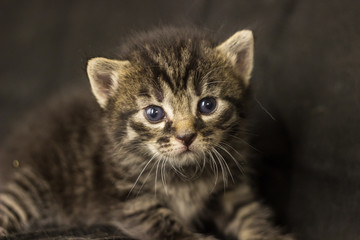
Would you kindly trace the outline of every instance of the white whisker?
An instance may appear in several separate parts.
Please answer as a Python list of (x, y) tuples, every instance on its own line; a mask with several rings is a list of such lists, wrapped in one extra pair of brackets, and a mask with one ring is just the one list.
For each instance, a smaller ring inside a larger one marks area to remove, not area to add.
[(219, 172), (218, 174), (218, 168), (215, 160), (211, 152), (212, 151), (209, 151), (207, 152), (210, 157), (211, 161), (211, 167), (216, 177), (215, 178), (214, 186), (212, 190), (211, 191), (212, 193), (215, 188), (217, 184)]
[(182, 177), (186, 178), (188, 177), (184, 174), (179, 170), (178, 170), (176, 166), (174, 166), (171, 160), (169, 160), (167, 161), (171, 164), (170, 165), (177, 175), (181, 176)]
[(145, 179), (142, 184), (137, 193), (137, 197), (138, 196), (140, 192), (143, 188), (149, 177), (156, 164), (153, 164)]
[(165, 170), (166, 164), (165, 166), (167, 159), (167, 157), (165, 157), (162, 162), (161, 165), (160, 171), (161, 175), (162, 182), (164, 189), (166, 193), (167, 194), (168, 194), (167, 190), (166, 175), (165, 176), (166, 172), (166, 168)]
[(226, 173), (224, 168), (223, 164), (217, 155), (214, 150), (216, 149), (214, 148), (212, 148), (212, 152), (210, 153), (214, 153), (214, 154), (216, 158), (213, 159), (217, 159), (221, 169), (223, 180), (224, 187), (224, 191), (225, 191), (227, 184), (227, 175), (225, 176)]
[(218, 151), (214, 148), (215, 153), (217, 153), (220, 159), (220, 161), (222, 161), (228, 172), (231, 178), (233, 183), (235, 183), (233, 176), (229, 167), (226, 161), (219, 151)]
[(128, 196), (129, 196), (137, 184), (144, 171), (145, 171), (147, 167), (157, 155), (157, 153), (155, 153), (146, 164), (140, 173), (131, 189), (130, 190), (128, 194)]
[(201, 173), (203, 173), (206, 166), (206, 156), (204, 152), (202, 152), (203, 154), (203, 158), (202, 162), (203, 160), (203, 165), (201, 169)]
[(161, 161), (162, 158), (159, 159), (157, 159), (157, 164), (156, 162), (157, 166), (156, 166), (155, 181), (154, 185), (155, 191), (155, 197), (157, 192), (157, 187), (158, 175), (159, 165)]
[(196, 167), (194, 175), (196, 175), (201, 168), (199, 161), (198, 161), (196, 157), (195, 161), (196, 163)]
[(221, 145), (222, 144), (223, 144), (231, 148), (233, 148), (231, 149), (241, 157), (243, 157), (239, 152), (230, 145), (224, 142), (219, 142), (221, 143), (217, 146), (229, 155), (232, 160), (233, 160), (237, 167), (240, 171), (243, 175), (244, 174), (244, 170), (241, 165), (240, 165), (238, 161), (226, 148)]
[(217, 165), (213, 155), (212, 155), (211, 151), (208, 151), (207, 153), (209, 156), (211, 160), (211, 165), (210, 165), (212, 170), (213, 170), (215, 177), (214, 187), (211, 191), (211, 192), (215, 189), (219, 176), (219, 169)]
[(272, 120), (276, 121), (275, 117), (265, 108), (259, 100), (255, 97), (254, 100), (255, 98), (255, 100), (263, 111), (267, 114), (269, 115)]
[(245, 140), (235, 135), (229, 134), (229, 136), (230, 136), (241, 141), (247, 145), (248, 146), (255, 150), (256, 152), (260, 152), (260, 150), (259, 150), (250, 144)]

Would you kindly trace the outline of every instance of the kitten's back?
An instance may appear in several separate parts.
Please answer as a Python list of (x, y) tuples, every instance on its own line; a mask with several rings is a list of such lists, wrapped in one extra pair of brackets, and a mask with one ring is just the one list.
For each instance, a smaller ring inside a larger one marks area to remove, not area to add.
[[(49, 162), (46, 157), (55, 151), (70, 156), (72, 151), (87, 151), (84, 146), (80, 146), (77, 142), (85, 142), (90, 140), (90, 129), (97, 130), (99, 126), (100, 109), (91, 94), (83, 90), (73, 89), (62, 93), (55, 97), (49, 99), (35, 109), (31, 109), (28, 114), (13, 125), (13, 133), (7, 138), (2, 146), (0, 162), (1, 160), (0, 177), (2, 183), (6, 182), (18, 169), (26, 167), (29, 165), (36, 166), (40, 172), (49, 175), (54, 173), (59, 168), (60, 164), (55, 162)], [(102, 131), (94, 131), (93, 132), (99, 133)], [(1, 183), (0, 188), (5, 185)], [(89, 147), (89, 143), (84, 145)]]

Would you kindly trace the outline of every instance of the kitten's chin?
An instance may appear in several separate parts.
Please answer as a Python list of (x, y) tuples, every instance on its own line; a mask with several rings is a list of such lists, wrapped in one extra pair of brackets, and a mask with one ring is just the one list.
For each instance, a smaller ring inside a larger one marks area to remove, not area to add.
[(205, 159), (205, 154), (199, 146), (195, 144), (190, 145), (189, 147), (175, 143), (168, 149), (164, 151), (158, 150), (158, 153), (160, 153), (161, 158), (166, 159), (166, 160), (169, 164), (170, 165), (174, 167), (182, 167), (195, 165), (197, 166), (202, 165)]
[(169, 159), (171, 165), (178, 167), (182, 167), (194, 165), (198, 166), (202, 163), (203, 159), (199, 157), (200, 155), (200, 154), (194, 151), (192, 151), (188, 149), (186, 149), (179, 153), (178, 153)]

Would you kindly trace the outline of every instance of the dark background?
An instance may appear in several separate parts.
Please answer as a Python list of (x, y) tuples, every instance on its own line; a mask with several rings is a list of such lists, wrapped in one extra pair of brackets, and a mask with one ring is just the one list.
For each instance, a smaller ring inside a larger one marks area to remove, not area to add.
[[(260, 190), (267, 202), (276, 209), (279, 223), (285, 224), (302, 240), (352, 240), (360, 238), (360, 29), (360, 2), (355, 0), (334, 1), (296, 0), (209, 1), (193, 0), (171, 1), (106, 1), (32, 1), (0, 0), (0, 143), (4, 140), (32, 108), (40, 105), (59, 92), (65, 92), (75, 86), (90, 89), (85, 71), (86, 61), (89, 57), (100, 56), (109, 57), (124, 37), (133, 32), (164, 24), (201, 26), (216, 34), (221, 39), (225, 39), (239, 29), (248, 28), (254, 30), (256, 57), (252, 84), (256, 95), (250, 114), (252, 144), (257, 150)], [(0, 174), (10, 173), (11, 167), (1, 164)]]

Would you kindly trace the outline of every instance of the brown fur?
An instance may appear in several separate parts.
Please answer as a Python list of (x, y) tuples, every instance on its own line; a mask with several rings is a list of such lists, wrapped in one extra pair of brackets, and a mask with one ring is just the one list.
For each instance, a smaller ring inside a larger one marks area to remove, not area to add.
[[(53, 106), (50, 114), (37, 122), (38, 132), (33, 127), (34, 135), (24, 137), (25, 144), (19, 144), (21, 151), (12, 151), (9, 160), (15, 157), (20, 160), (20, 167), (5, 191), (0, 196), (0, 221), (2, 227), (9, 231), (21, 231), (25, 229), (37, 229), (50, 224), (72, 225), (112, 224), (135, 239), (215, 239), (215, 237), (197, 233), (205, 230), (204, 220), (213, 220), (217, 235), (237, 239), (291, 239), (279, 233), (268, 220), (270, 213), (255, 198), (246, 178), (244, 166), (247, 153), (247, 147), (244, 115), (249, 81), (252, 68), (253, 45), (252, 34), (248, 31), (239, 32), (223, 44), (218, 46), (197, 30), (165, 28), (141, 35), (125, 46), (118, 59), (95, 58), (89, 61), (88, 72), (93, 92), (102, 109), (98, 108), (91, 100), (81, 99), (65, 105)], [(160, 106), (164, 111), (164, 118), (155, 122), (148, 121), (145, 110), (150, 106)], [(216, 100), (216, 108), (209, 114), (201, 113), (199, 103), (208, 97)]]

